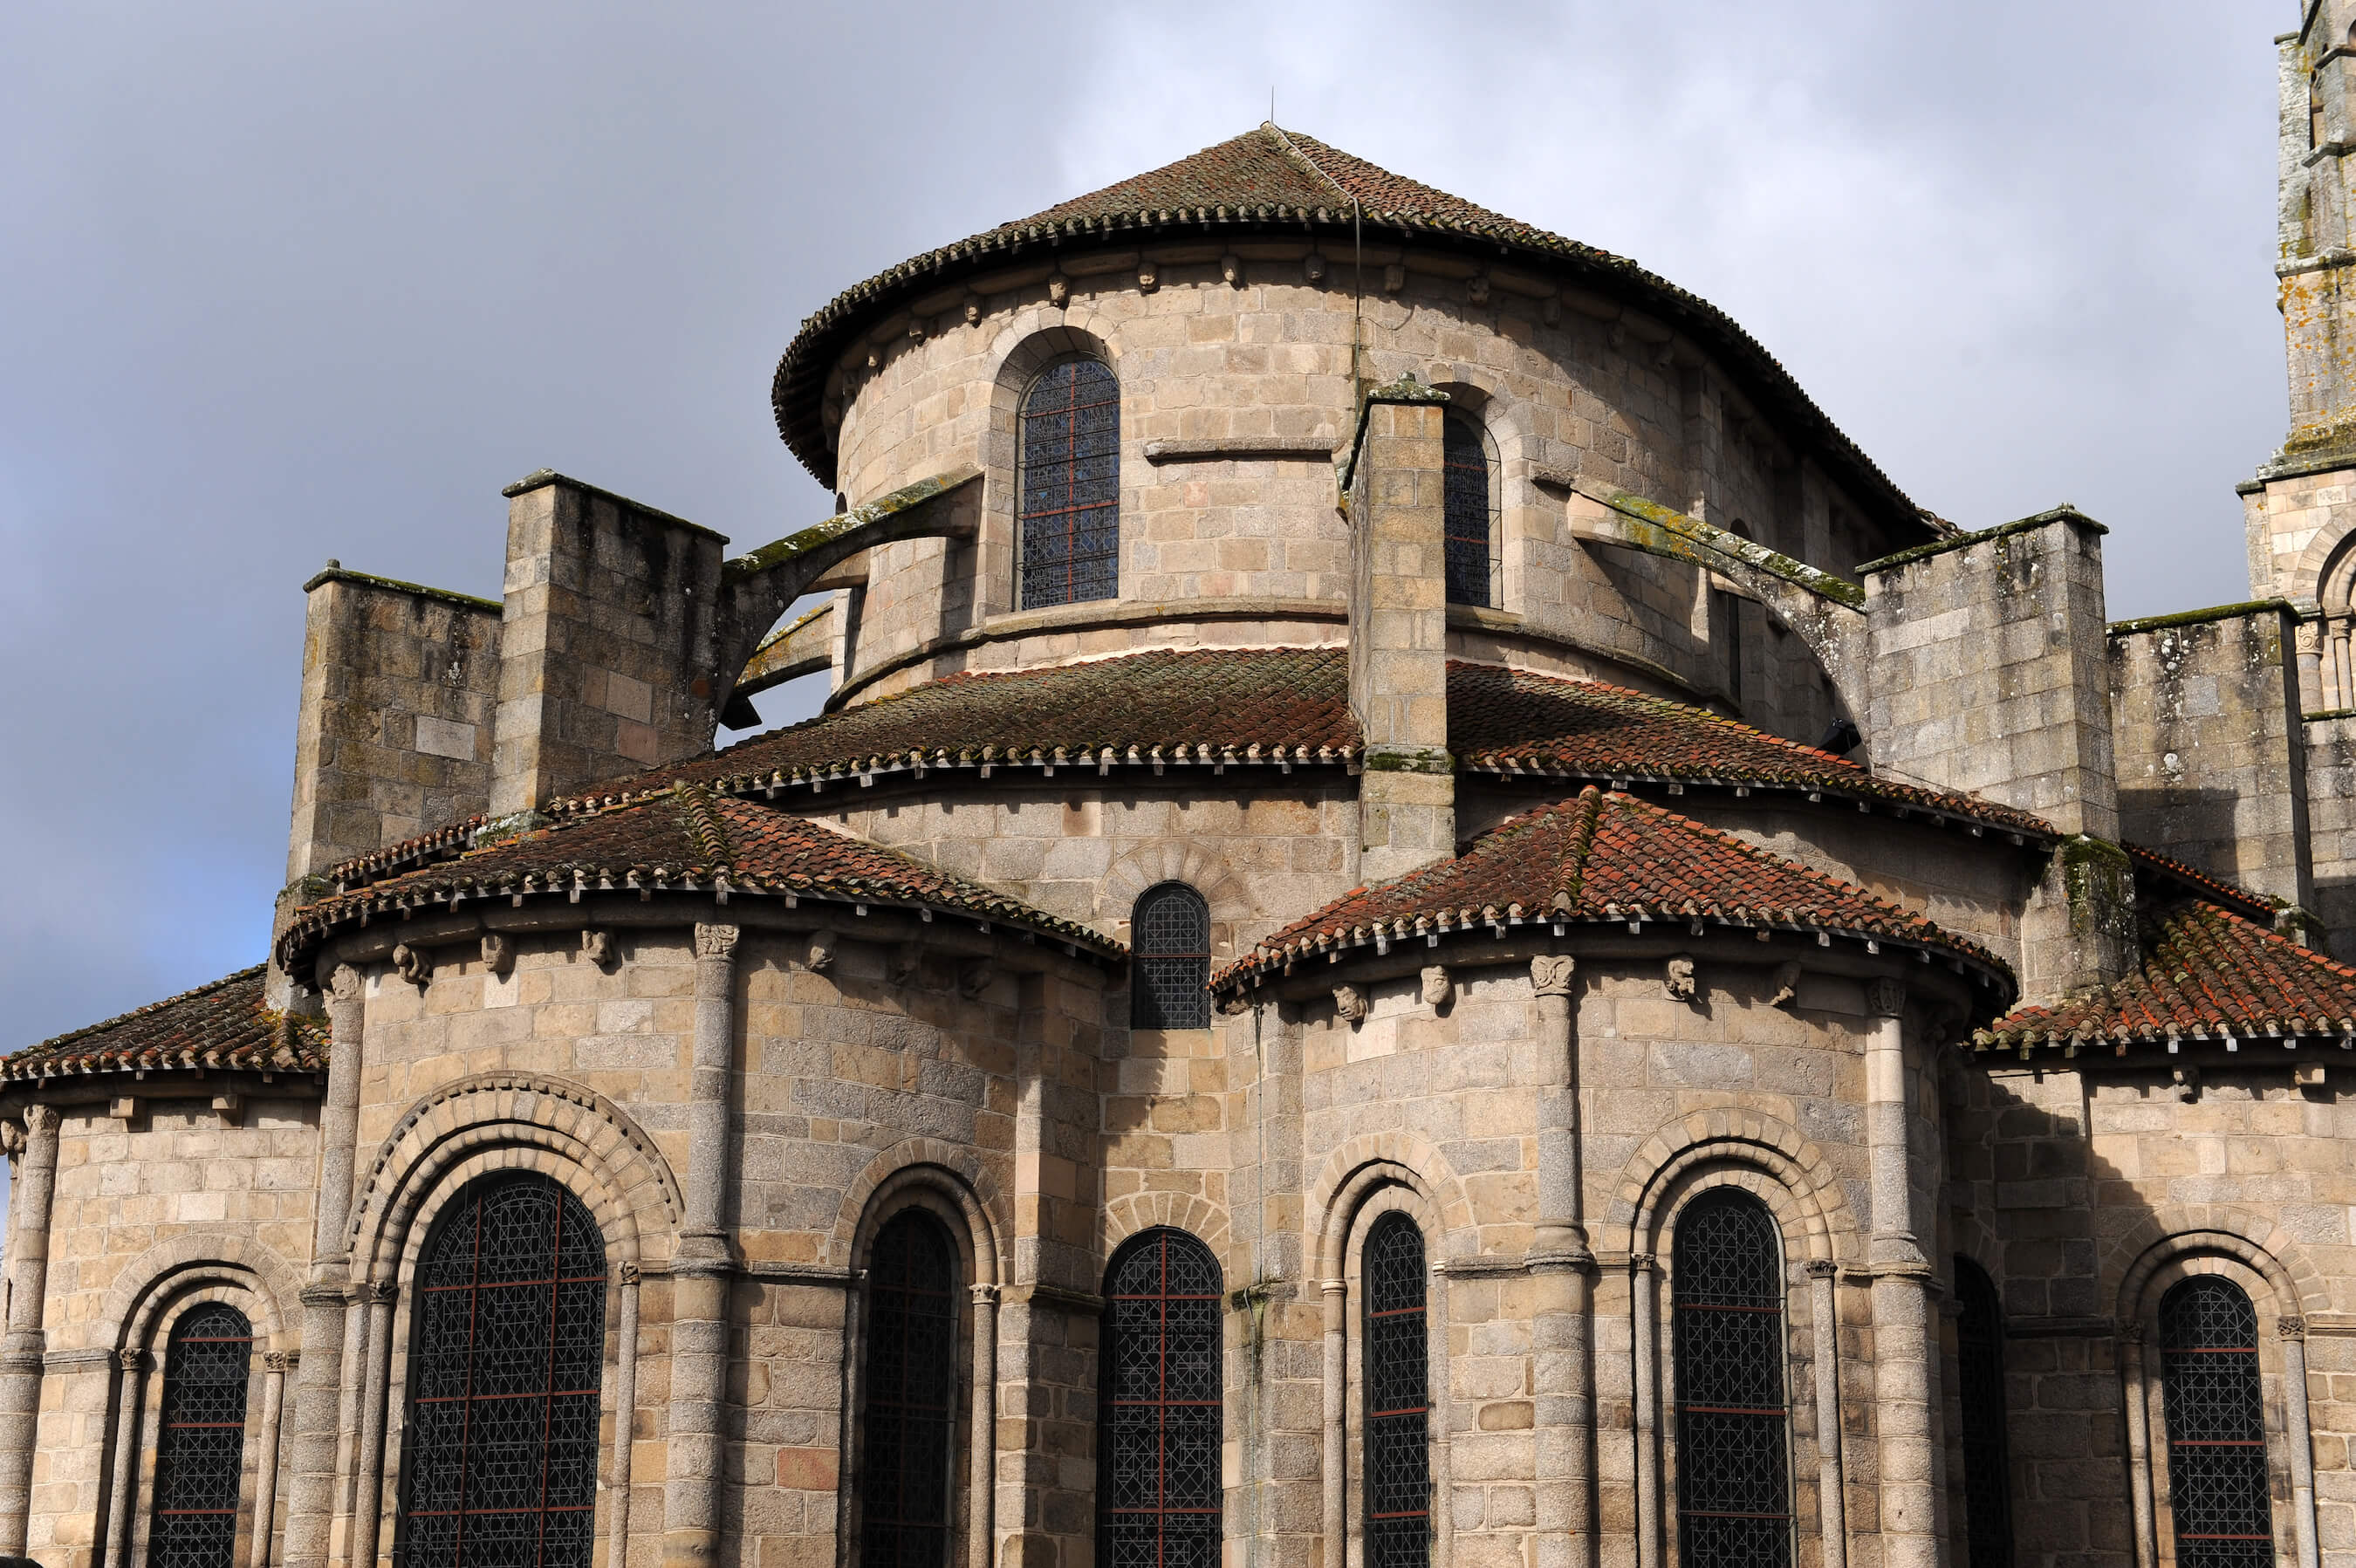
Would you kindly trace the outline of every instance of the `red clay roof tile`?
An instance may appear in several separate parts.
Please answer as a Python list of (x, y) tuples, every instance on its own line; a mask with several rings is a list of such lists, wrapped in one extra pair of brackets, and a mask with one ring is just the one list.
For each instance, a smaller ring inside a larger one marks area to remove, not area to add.
[(264, 1005), (264, 967), (257, 965), (182, 993), (19, 1050), (0, 1060), (0, 1079), (14, 1081), (136, 1070), (154, 1072), (192, 1069), (325, 1071), (329, 1056), (325, 1020), (274, 1012)]
[(353, 891), (335, 895), (296, 910), (279, 942), (288, 961), (338, 926), (406, 908), (453, 906), (473, 898), (634, 889), (780, 897), (929, 908), (1025, 929), (1107, 957), (1124, 954), (1123, 945), (1082, 925), (1044, 913), (991, 887), (932, 868), (905, 855), (788, 813), (684, 785), (616, 807), (579, 812), (562, 821)]
[(2243, 915), (2211, 902), (2195, 899), (2182, 902), (2143, 921), (2139, 965), (2123, 979), (2063, 1003), (2020, 1007), (1974, 1035), (1979, 1050), (2029, 1049), (2040, 1045), (2068, 1048), (2096, 1042), (2120, 1047), (2187, 1038), (2356, 1035), (2356, 970), (2297, 945)]
[(1467, 854), (1406, 877), (1354, 892), (1266, 939), (1212, 979), (1215, 987), (1230, 987), (1308, 957), (1438, 932), (1487, 933), (1501, 926), (1697, 920), (1737, 927), (1797, 929), (1943, 950), (2008, 979), (2008, 968), (1980, 946), (1862, 889), (1764, 852), (1655, 805), (1590, 786), (1578, 798), (1512, 818), (1483, 835)]

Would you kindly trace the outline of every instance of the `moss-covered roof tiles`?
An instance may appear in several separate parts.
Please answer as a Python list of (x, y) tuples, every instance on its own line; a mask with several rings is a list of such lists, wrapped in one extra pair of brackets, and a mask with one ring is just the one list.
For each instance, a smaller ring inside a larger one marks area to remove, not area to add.
[(0, 1060), (0, 1080), (15, 1082), (116, 1072), (218, 1069), (325, 1071), (329, 1045), (324, 1020), (272, 1011), (264, 1003), (264, 967), (257, 965), (179, 994), (16, 1051)]

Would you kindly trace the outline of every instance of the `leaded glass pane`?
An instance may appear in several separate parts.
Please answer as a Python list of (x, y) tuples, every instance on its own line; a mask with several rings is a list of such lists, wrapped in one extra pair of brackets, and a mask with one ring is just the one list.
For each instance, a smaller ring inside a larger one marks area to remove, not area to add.
[(1167, 882), (1150, 888), (1139, 897), (1132, 913), (1132, 1027), (1163, 1029), (1208, 1027), (1210, 1020), (1210, 999), (1208, 991), (1210, 928), (1206, 903), (1196, 890), (1183, 883)]
[(166, 1356), (148, 1557), (155, 1568), (230, 1568), (238, 1526), (247, 1394), (253, 1336), (249, 1321), (232, 1306), (207, 1302), (185, 1312), (171, 1332)]
[(1430, 1501), (1427, 1284), (1424, 1247), (1419, 1230), (1406, 1215), (1394, 1212), (1380, 1216), (1369, 1229), (1362, 1252), (1365, 1427), (1364, 1490), (1367, 1568), (1424, 1568), (1430, 1560)]
[(2165, 1416), (2168, 1429), (2170, 1497), (2179, 1568), (2262, 1568), (2275, 1560), (2255, 1312), (2247, 1295), (2230, 1281), (2212, 1275), (2190, 1279), (2174, 1287), (2162, 1301), (2159, 1314)]
[(1074, 359), (1051, 367), (1028, 389), (1021, 413), (1020, 578), (1022, 607), (1026, 609), (1117, 596), (1119, 562), (1119, 388), (1111, 370), (1093, 359)]
[(1220, 1273), (1205, 1245), (1183, 1231), (1158, 1228), (1134, 1239), (1117, 1253), (1107, 1273), (1099, 1420), (1099, 1523), (1105, 1568), (1215, 1568), (1219, 1555), (1221, 1412)]
[(1492, 507), (1493, 478), (1485, 435), (1473, 420), (1451, 409), (1443, 419), (1444, 568), (1447, 602), (1479, 607), (1491, 607), (1494, 516)]
[(894, 1217), (878, 1233), (869, 1264), (867, 1333), (863, 1372), (860, 1483), (862, 1568), (945, 1568), (949, 1544), (956, 1370), (956, 1261), (952, 1240), (941, 1223), (925, 1211), (911, 1209)]
[(1996, 1290), (1987, 1273), (1967, 1259), (1955, 1259), (1955, 1278), (1961, 1313), (1957, 1324), (1959, 1374), (1969, 1568), (2011, 1568), (2013, 1556), (2003, 1357), (2003, 1324)]
[(459, 1194), (418, 1264), (401, 1537), (402, 1560), (412, 1568), (588, 1568), (594, 1532), (606, 1274), (603, 1237), (581, 1201), (543, 1176), (487, 1177)]
[(1764, 1208), (1746, 1193), (1719, 1188), (1693, 1200), (1677, 1218), (1673, 1254), (1673, 1332), (1676, 1399), (1679, 1568), (1790, 1568), (1792, 1521), (1784, 1377), (1783, 1286), (1774, 1223)]

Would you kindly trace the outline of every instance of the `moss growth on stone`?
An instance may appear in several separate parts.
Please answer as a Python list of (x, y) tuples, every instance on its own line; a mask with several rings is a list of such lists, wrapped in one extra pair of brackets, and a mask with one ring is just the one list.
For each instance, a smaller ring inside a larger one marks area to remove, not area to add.
[(348, 582), (455, 605), (464, 607), (498, 613), (504, 610), (503, 602), (331, 565), (303, 584), (306, 593), (328, 582)]
[(1907, 565), (1953, 551), (2035, 530), (2058, 521), (2076, 521), (2104, 535), (2109, 532), (2105, 526), (2083, 514), (2073, 506), (2066, 504), (2041, 513), (1985, 530), (1957, 535), (1899, 552), (1861, 564), (1855, 569), (1859, 576)]
[(2127, 636), (2172, 628), (2190, 626), (2252, 616), (2271, 611), (2291, 611), (2293, 607), (2285, 599), (2272, 598), (2224, 605), (2160, 616), (2111, 623), (2106, 631), (2113, 637)]

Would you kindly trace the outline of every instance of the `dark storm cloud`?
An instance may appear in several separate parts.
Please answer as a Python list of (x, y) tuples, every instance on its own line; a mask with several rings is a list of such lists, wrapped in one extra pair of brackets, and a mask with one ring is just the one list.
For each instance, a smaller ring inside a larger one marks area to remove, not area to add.
[(2215, 602), (2244, 592), (2233, 483), (2280, 437), (2279, 353), (2271, 306), (2272, 48), (2290, 4), (2083, 4), (1096, 7), (10, 5), (0, 17), (0, 984), (8, 1047), (209, 979), (261, 956), (283, 863), (305, 577), (324, 560), (479, 593), (497, 593), (506, 480), (555, 466), (757, 543), (828, 510), (769, 426), (768, 374), (800, 317), (844, 285), (916, 252), (1232, 134), (1262, 118), (1273, 81), (1280, 118), (1414, 176), (1637, 259), (1728, 308), (1924, 505), (1976, 525), (2071, 499), (2109, 522), (2115, 613)]

